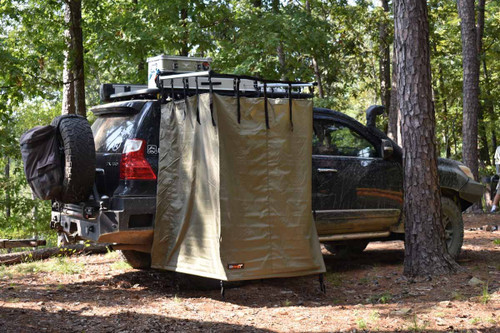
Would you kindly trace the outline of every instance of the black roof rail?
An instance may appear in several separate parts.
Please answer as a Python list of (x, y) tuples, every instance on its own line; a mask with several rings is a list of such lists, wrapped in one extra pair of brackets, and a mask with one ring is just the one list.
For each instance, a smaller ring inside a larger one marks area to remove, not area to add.
[[(268, 98), (298, 98), (305, 99), (313, 97), (313, 89), (317, 84), (314, 82), (305, 82), (274, 80), (270, 80), (244, 75), (222, 74), (211, 71), (205, 71), (184, 73), (172, 72), (163, 72), (158, 70), (155, 77), (157, 88), (150, 88), (146, 85), (122, 84), (102, 84), (100, 88), (100, 96), (102, 102), (122, 101), (136, 99), (150, 99), (175, 100), (205, 92), (212, 92), (225, 95), (244, 97), (264, 97), (264, 94)], [(309, 92), (305, 92), (305, 88), (309, 88)]]

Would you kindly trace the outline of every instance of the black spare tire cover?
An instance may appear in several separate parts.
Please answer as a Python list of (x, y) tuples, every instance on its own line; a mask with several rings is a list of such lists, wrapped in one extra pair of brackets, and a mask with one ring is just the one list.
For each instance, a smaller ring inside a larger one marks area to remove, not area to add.
[(94, 182), (96, 162), (94, 140), (90, 125), (85, 117), (74, 115), (63, 115), (53, 119), (51, 125), (58, 129), (58, 137), (62, 150), (62, 163), (64, 175), (60, 197), (60, 201), (64, 203), (75, 203), (87, 200), (92, 190)]
[(44, 200), (59, 199), (62, 187), (63, 171), (61, 165), (60, 153), (56, 130), (54, 126), (49, 125), (47, 126), (37, 126), (27, 131), (21, 136), (20, 141), (21, 151), (26, 179), (32, 190), (34, 197)]

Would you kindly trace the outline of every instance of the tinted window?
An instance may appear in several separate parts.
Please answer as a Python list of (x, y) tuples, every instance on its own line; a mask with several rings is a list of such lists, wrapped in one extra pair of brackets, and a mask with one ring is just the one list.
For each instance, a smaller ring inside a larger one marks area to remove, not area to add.
[(92, 126), (92, 130), (97, 152), (112, 152), (121, 153), (122, 151), (125, 140), (132, 137), (135, 131), (135, 115), (129, 116), (102, 116), (97, 119)]
[(363, 157), (376, 157), (376, 150), (372, 144), (358, 133), (346, 126), (335, 122), (321, 121), (323, 122), (315, 122), (314, 126), (313, 147), (313, 154), (322, 155), (348, 156)]

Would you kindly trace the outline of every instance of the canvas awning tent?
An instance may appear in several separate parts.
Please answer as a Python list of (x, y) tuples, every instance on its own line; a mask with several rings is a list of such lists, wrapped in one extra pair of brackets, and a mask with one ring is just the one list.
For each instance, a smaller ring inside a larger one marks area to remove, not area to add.
[(292, 99), (293, 126), (290, 118), (289, 99), (252, 98), (224, 96), (206, 93), (162, 105), (156, 218), (152, 251), (152, 267), (227, 281), (299, 276), (325, 272), (325, 268), (315, 227), (312, 217), (311, 198), (312, 101), (302, 99)]

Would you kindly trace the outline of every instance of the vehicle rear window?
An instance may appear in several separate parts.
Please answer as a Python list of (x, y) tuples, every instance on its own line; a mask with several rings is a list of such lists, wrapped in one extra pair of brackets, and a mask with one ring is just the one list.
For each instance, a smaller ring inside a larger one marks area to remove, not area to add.
[(135, 132), (135, 115), (117, 116), (112, 115), (108, 116), (99, 116), (92, 126), (92, 130), (97, 152), (108, 152), (121, 153), (125, 142), (128, 138), (132, 138)]

